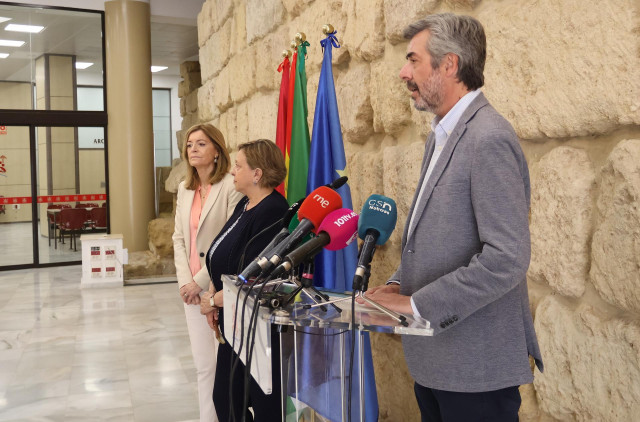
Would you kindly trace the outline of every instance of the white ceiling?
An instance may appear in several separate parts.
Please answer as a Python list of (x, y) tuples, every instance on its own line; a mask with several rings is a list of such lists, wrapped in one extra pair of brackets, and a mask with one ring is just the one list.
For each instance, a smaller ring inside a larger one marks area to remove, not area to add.
[[(95, 63), (86, 70), (78, 70), (79, 79), (83, 76), (95, 77), (101, 75), (102, 67), (101, 25), (100, 13), (96, 13), (34, 7), (22, 7), (0, 4), (0, 17), (12, 18), (11, 21), (0, 23), (0, 39), (21, 40), (26, 43), (20, 48), (0, 47), (0, 53), (9, 53), (10, 57), (0, 60), (0, 80), (23, 81), (34, 81), (33, 60), (43, 54), (62, 54), (75, 55), (77, 61)], [(162, 15), (152, 16), (151, 31), (152, 64), (169, 68), (155, 75), (179, 76), (179, 64), (186, 60), (197, 60), (198, 53), (196, 19), (197, 13), (189, 20), (182, 11), (182, 15), (176, 13), (174, 18)], [(15, 23), (46, 26), (44, 30), (37, 34), (10, 32), (3, 29), (10, 23)], [(182, 1), (171, 2), (174, 6), (189, 3), (192, 10), (199, 10), (204, 0), (193, 0), (186, 2)], [(163, 4), (161, 0), (152, 0), (152, 12), (153, 2), (157, 2), (156, 9)]]

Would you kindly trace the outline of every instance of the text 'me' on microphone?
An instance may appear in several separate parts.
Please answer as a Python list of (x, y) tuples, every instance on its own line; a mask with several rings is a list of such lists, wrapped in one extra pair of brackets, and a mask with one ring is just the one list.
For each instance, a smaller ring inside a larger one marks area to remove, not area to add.
[(284, 273), (289, 271), (307, 259), (311, 258), (320, 252), (324, 248), (328, 250), (335, 251), (345, 248), (356, 239), (359, 218), (356, 212), (349, 209), (341, 208), (328, 214), (318, 227), (317, 231), (318, 235), (289, 253), (283, 258), (283, 262), (275, 269), (271, 275), (272, 279)]
[(394, 200), (383, 195), (373, 194), (364, 203), (358, 224), (358, 235), (363, 241), (359, 254), (357, 267), (353, 281), (353, 290), (362, 290), (364, 277), (367, 269), (373, 257), (376, 245), (382, 245), (388, 240), (395, 227), (397, 219), (397, 207)]
[(261, 277), (268, 275), (273, 268), (280, 263), (282, 257), (299, 244), (306, 235), (311, 232), (315, 233), (320, 224), (330, 212), (342, 207), (342, 200), (339, 194), (332, 189), (325, 186), (321, 186), (310, 193), (303, 202), (298, 211), (299, 225), (280, 243), (271, 251), (266, 255), (269, 261), (261, 273)]

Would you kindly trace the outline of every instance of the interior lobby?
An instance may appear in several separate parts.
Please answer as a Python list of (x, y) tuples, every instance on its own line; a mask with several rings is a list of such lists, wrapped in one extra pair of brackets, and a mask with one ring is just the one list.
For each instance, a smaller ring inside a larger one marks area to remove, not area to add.
[[(140, 215), (128, 216), (128, 208), (143, 208), (149, 220), (161, 213), (159, 174), (179, 156), (175, 132), (182, 128), (178, 92), (181, 62), (198, 60), (196, 17), (204, 1), (50, 1), (0, 2), (0, 291), (0, 421), (190, 421), (199, 418), (196, 379), (183, 310), (175, 282), (97, 289), (80, 289), (82, 248), (81, 235), (127, 231), (122, 225), (136, 226)], [(144, 238), (141, 246), (126, 244), (132, 251), (148, 247)]]

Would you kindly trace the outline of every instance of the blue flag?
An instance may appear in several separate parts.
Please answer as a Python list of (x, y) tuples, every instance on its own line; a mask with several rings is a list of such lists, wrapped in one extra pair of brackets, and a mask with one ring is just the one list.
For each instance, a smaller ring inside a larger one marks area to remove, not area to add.
[[(332, 69), (332, 47), (340, 47), (334, 31), (321, 41), (324, 53), (318, 88), (312, 135), (307, 184), (307, 193), (344, 175), (346, 171), (346, 162)], [(338, 343), (334, 337), (321, 337), (308, 335), (305, 342), (309, 350), (324, 350), (327, 358), (323, 365), (318, 365), (317, 354), (305, 365), (309, 389), (305, 391), (300, 391), (298, 398), (331, 420), (341, 420), (340, 405), (342, 398), (340, 388), (336, 388), (335, 382), (341, 375), (338, 355), (332, 352), (337, 349)], [(357, 264), (357, 241), (339, 251), (322, 250), (315, 258), (314, 284), (317, 287), (342, 291), (350, 291)], [(363, 338), (365, 393), (365, 422), (374, 422), (378, 420), (378, 404), (369, 336), (366, 332)], [(360, 393), (359, 388), (359, 371), (356, 364), (353, 371), (352, 420), (359, 420)], [(353, 209), (349, 185), (345, 184), (338, 191), (342, 198), (344, 208)], [(355, 356), (359, 356), (359, 349), (356, 342)]]

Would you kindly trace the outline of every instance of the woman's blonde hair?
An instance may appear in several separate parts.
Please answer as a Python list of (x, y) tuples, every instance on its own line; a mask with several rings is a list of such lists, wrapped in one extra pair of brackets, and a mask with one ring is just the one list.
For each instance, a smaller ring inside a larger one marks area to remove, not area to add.
[(244, 143), (238, 146), (238, 150), (244, 151), (248, 165), (253, 169), (260, 168), (262, 171), (262, 176), (258, 184), (262, 187), (266, 187), (275, 188), (283, 182), (286, 176), (287, 171), (282, 152), (272, 141), (265, 139), (260, 139)]
[(188, 140), (191, 134), (197, 131), (202, 131), (206, 136), (214, 145), (218, 151), (219, 155), (213, 169), (208, 178), (207, 182), (212, 185), (221, 181), (229, 171), (230, 167), (230, 157), (226, 147), (224, 137), (220, 130), (210, 124), (197, 124), (188, 129), (185, 136), (182, 151), (182, 156), (187, 164), (187, 174), (185, 178), (185, 185), (187, 189), (195, 190), (201, 182), (196, 169), (190, 165), (187, 152), (187, 146)]

